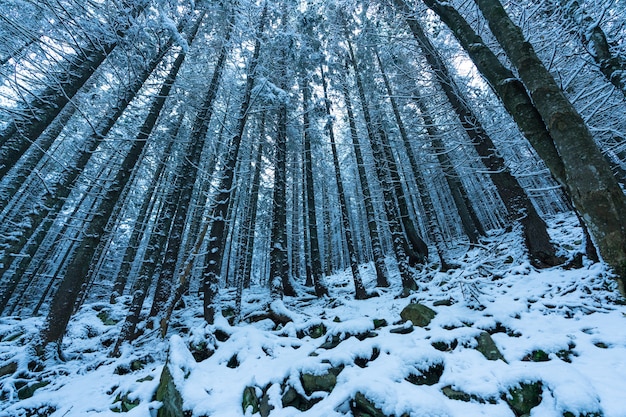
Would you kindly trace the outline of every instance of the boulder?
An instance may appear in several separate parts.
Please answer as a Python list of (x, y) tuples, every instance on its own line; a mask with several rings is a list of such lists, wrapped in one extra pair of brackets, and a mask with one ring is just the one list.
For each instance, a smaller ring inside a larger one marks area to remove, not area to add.
[(46, 386), (51, 382), (47, 381), (36, 381), (36, 382), (28, 384), (19, 389), (17, 393), (18, 399), (23, 400), (29, 398), (33, 396), (36, 390)]
[(509, 406), (517, 416), (529, 415), (531, 410), (541, 402), (542, 396), (542, 385), (540, 381), (536, 381), (529, 383), (521, 383), (517, 386), (510, 389), (505, 399)]
[(245, 415), (247, 409), (251, 408), (251, 414), (254, 414), (258, 412), (260, 403), (258, 396), (257, 397), (256, 387), (251, 386), (247, 386), (244, 390), (243, 394), (242, 403), (242, 409)]
[(302, 385), (307, 395), (309, 395), (316, 391), (320, 391), (331, 392), (336, 384), (336, 375), (330, 372), (319, 375), (305, 373), (301, 375), (301, 379)]
[(499, 359), (506, 362), (503, 356), (499, 350), (495, 343), (491, 337), (488, 332), (482, 332), (476, 339), (478, 343), (476, 349), (485, 356), (488, 360), (492, 360), (494, 361)]
[(388, 417), (372, 402), (360, 392), (357, 392), (354, 399), (351, 403), (351, 411), (355, 417)]
[(174, 380), (170, 371), (167, 362), (163, 369), (157, 390), (155, 399), (163, 404), (158, 410), (157, 417), (185, 417), (185, 413), (183, 410), (183, 400), (181, 395), (175, 384)]
[(428, 307), (418, 303), (411, 303), (404, 308), (401, 312), (400, 315), (402, 319), (407, 321), (410, 320), (415, 326), (426, 327), (430, 322), (436, 315), (436, 312)]
[(438, 383), (444, 371), (444, 363), (438, 362), (430, 365), (427, 369), (423, 370), (419, 369), (419, 374), (410, 373), (406, 378), (407, 381), (415, 385), (433, 385)]

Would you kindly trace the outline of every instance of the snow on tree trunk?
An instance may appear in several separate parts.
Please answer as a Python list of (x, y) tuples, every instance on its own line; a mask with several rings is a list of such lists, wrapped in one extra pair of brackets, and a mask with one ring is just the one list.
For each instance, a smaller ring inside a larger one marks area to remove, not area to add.
[(584, 121), (565, 96), (550, 73), (537, 56), (533, 47), (524, 37), (520, 28), (513, 23), (499, 0), (475, 0), (501, 46), (517, 70), (522, 81), (529, 92), (537, 109), (547, 125), (556, 147), (564, 163), (567, 186), (575, 207), (580, 213), (602, 257), (614, 270), (623, 282), (626, 278), (626, 198)]

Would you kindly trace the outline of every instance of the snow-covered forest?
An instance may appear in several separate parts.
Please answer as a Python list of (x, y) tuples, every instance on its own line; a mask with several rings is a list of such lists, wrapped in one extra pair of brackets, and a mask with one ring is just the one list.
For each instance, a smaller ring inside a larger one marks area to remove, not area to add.
[(0, 0), (0, 416), (273, 416), (365, 416), (626, 417), (626, 331), (626, 3), (609, 0)]

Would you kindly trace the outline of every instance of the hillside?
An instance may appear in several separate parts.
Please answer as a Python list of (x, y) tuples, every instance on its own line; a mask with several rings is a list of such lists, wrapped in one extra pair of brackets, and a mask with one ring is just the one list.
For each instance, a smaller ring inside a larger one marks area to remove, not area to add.
[[(399, 298), (400, 285), (376, 289), (378, 296), (356, 302), (348, 272), (325, 278), (332, 294), (320, 300), (299, 287), (300, 296), (271, 302), (266, 288), (254, 288), (244, 294), (243, 320), (234, 326), (229, 315), (229, 292), (222, 295), (223, 314), (214, 326), (204, 326), (199, 303), (189, 296), (180, 309), (165, 341), (149, 330), (131, 349), (128, 345), (119, 359), (106, 357), (125, 312), (118, 304), (96, 303), (84, 306), (72, 322), (64, 345), (65, 362), (50, 360), (38, 364), (29, 353), (29, 344), (42, 319), (3, 318), (0, 322), (0, 358), (2, 401), (1, 417), (36, 416), (156, 416), (180, 408), (180, 394), (185, 415), (223, 417), (248, 415), (275, 416), (467, 416), (626, 417), (623, 388), (626, 372), (626, 310), (604, 265), (587, 263), (578, 269), (533, 270), (516, 249), (521, 247), (512, 233), (491, 237), (483, 246), (470, 249), (458, 261), (458, 268), (445, 273), (429, 270), (420, 272), (420, 290), (407, 298)], [(578, 230), (561, 221), (561, 228), (551, 230), (563, 249), (576, 247)], [(407, 304), (418, 310), (411, 322), (405, 321)], [(361, 268), (372, 287), (374, 278), (366, 264)]]

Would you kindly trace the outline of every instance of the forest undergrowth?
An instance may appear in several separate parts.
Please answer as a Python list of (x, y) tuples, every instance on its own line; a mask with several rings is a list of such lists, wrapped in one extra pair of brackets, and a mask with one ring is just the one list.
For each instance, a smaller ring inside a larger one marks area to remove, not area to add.
[[(457, 268), (441, 273), (433, 263), (416, 274), (419, 290), (403, 299), (397, 272), (390, 288), (375, 288), (374, 265), (361, 265), (366, 285), (378, 296), (356, 301), (348, 270), (324, 278), (330, 294), (318, 299), (310, 288), (297, 286), (299, 296), (272, 300), (266, 286), (257, 286), (245, 291), (240, 318), (233, 317), (235, 290), (221, 292), (221, 311), (214, 325), (204, 324), (201, 302), (195, 294), (186, 295), (177, 309), (167, 337), (162, 340), (157, 331), (147, 329), (133, 345), (125, 345), (119, 358), (108, 356), (125, 316), (125, 296), (112, 305), (106, 300), (85, 304), (72, 320), (62, 348), (65, 359), (38, 360), (31, 347), (43, 318), (0, 318), (0, 416), (134, 416), (179, 415), (206, 416), (485, 416), (624, 417), (626, 412), (622, 389), (626, 370), (626, 308), (605, 265), (584, 260), (580, 268), (535, 270), (525, 258), (519, 237), (515, 232), (494, 234), (472, 249), (461, 245), (450, 253)], [(564, 255), (572, 256), (581, 248), (581, 231), (569, 217), (553, 220), (550, 234)], [(406, 320), (408, 305), (426, 307), (426, 321)]]

